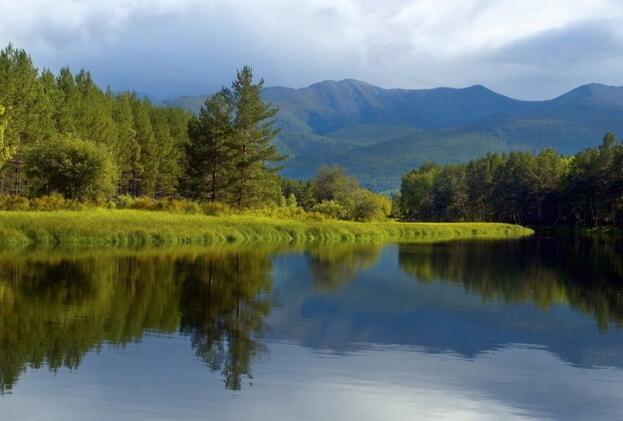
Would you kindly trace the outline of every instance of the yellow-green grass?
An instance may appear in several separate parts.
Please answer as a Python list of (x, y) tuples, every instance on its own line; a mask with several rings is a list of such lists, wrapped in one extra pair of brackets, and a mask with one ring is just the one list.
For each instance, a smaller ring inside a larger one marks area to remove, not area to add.
[(87, 247), (120, 246), (129, 247), (162, 246), (276, 243), (288, 244), (342, 242), (434, 241), (453, 239), (480, 238), (506, 238), (530, 235), (532, 230), (516, 225), (492, 223), (411, 223), (393, 222), (363, 223), (342, 221), (302, 219), (279, 219), (267, 217), (239, 215), (218, 216), (186, 215), (147, 211), (94, 209), (85, 211), (20, 212), (7, 211), (0, 212), (0, 246), (53, 246)]

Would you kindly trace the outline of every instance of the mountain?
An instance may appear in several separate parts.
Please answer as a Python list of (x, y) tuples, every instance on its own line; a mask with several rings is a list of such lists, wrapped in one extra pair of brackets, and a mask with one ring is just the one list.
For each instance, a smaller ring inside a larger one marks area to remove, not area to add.
[[(445, 163), (465, 161), (490, 151), (503, 152), (514, 150), (537, 151), (545, 147), (553, 147), (562, 153), (571, 154), (599, 143), (605, 131), (623, 132), (623, 88), (596, 84), (584, 85), (551, 100), (539, 101), (523, 101), (510, 98), (478, 85), (460, 89), (442, 88), (421, 90), (385, 89), (360, 81), (348, 79), (340, 81), (323, 81), (304, 88), (269, 87), (264, 90), (264, 98), (280, 108), (275, 124), (282, 129), (277, 142), (281, 150), (289, 155), (282, 174), (296, 178), (310, 178), (320, 165), (338, 164), (343, 166), (366, 186), (380, 191), (397, 189), (402, 174), (426, 161)], [(206, 96), (176, 98), (164, 103), (197, 112)]]

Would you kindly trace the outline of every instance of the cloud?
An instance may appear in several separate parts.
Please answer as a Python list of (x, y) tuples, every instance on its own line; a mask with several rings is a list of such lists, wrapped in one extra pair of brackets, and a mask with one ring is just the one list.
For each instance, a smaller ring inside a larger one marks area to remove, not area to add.
[(323, 79), (357, 78), (389, 87), (463, 86), (480, 82), (508, 94), (522, 96), (550, 96), (585, 81), (611, 82), (623, 69), (623, 51), (617, 50), (623, 18), (623, 4), (616, 0), (553, 0), (512, 0), (385, 0), (268, 0), (258, 1), (236, 0), (60, 0), (53, 2), (45, 0), (0, 1), (0, 43), (12, 42), (30, 51), (39, 65), (56, 68), (64, 64), (91, 69), (100, 83), (149, 92), (163, 97), (182, 94), (196, 94), (226, 84), (234, 70), (244, 64), (250, 64), (272, 85), (302, 86)]

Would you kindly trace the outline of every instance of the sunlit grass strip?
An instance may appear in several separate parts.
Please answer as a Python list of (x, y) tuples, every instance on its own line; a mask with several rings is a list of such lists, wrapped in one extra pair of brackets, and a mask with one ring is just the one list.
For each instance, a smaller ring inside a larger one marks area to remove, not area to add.
[(85, 211), (21, 212), (0, 212), (0, 246), (124, 246), (203, 245), (265, 243), (296, 243), (415, 241), (434, 241), (447, 239), (480, 237), (503, 238), (530, 235), (532, 230), (517, 225), (490, 223), (402, 223), (398, 222), (362, 223), (339, 221), (320, 221), (304, 219), (279, 219), (264, 217), (239, 215), (225, 216), (184, 215), (145, 211), (96, 209)]

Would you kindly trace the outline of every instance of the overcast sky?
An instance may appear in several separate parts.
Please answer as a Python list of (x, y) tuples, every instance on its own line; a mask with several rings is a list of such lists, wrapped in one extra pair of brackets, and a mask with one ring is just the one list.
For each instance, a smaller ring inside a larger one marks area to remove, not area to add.
[(481, 83), (506, 95), (524, 99), (550, 98), (589, 81), (623, 86), (623, 0), (101, 0), (0, 0), (0, 42), (27, 49), (38, 66), (56, 70), (63, 65), (90, 69), (99, 84), (118, 90), (131, 89), (161, 98), (206, 93), (230, 81), (236, 68), (248, 63), (271, 85), (299, 87), (324, 79), (357, 78), (383, 87), (426, 88), (441, 86), (462, 87)]

